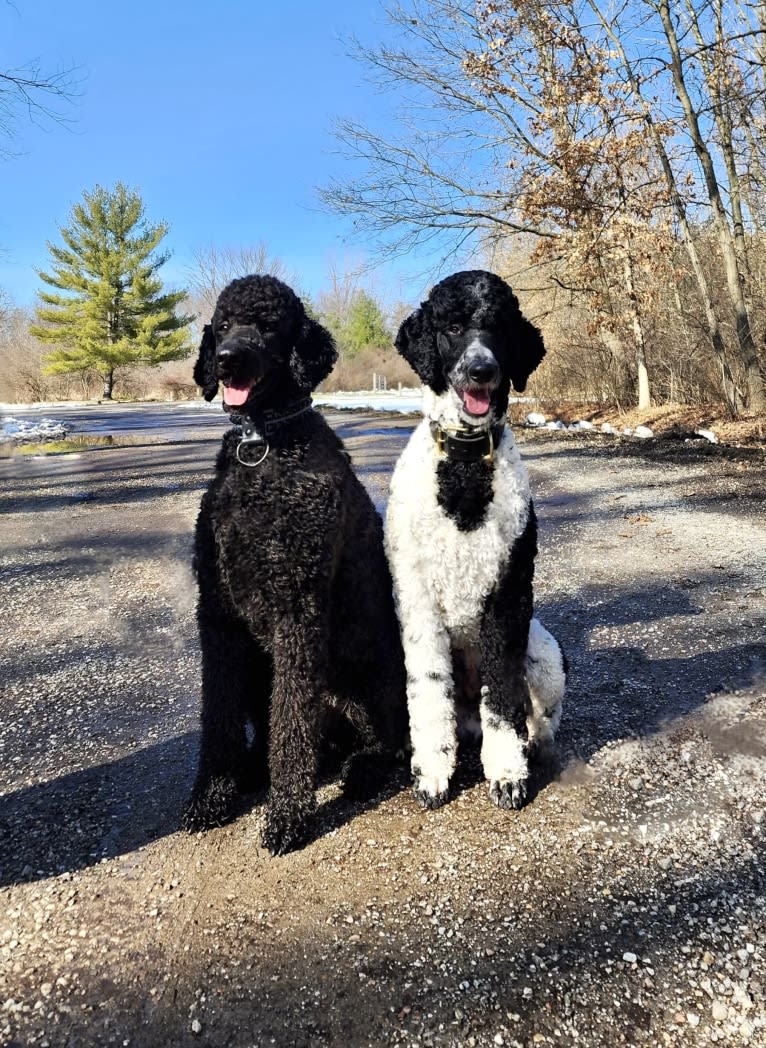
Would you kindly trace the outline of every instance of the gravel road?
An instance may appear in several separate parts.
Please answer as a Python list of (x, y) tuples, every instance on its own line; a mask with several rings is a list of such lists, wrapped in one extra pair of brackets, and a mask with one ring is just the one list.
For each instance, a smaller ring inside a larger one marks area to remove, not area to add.
[[(366, 808), (346, 804), (333, 782), (322, 785), (315, 838), (300, 852), (275, 860), (259, 847), (263, 797), (251, 798), (233, 825), (194, 838), (178, 831), (179, 814), (194, 771), (199, 669), (189, 551), (193, 521), (216, 451), (218, 427), (190, 424), (173, 443), (137, 443), (45, 458), (18, 456), (0, 461), (0, 684), (0, 1044), (7, 1046), (380, 1046), (655, 1046), (766, 1046), (764, 815), (766, 811), (766, 463), (762, 452), (739, 453), (519, 432), (542, 524), (537, 579), (537, 613), (566, 646), (572, 672), (561, 732), (561, 772), (540, 781), (534, 801), (519, 813), (499, 811), (489, 801), (474, 752), (464, 753), (453, 801), (434, 813), (419, 810), (402, 780)], [(383, 507), (390, 470), (413, 422), (331, 413), (378, 505)]]

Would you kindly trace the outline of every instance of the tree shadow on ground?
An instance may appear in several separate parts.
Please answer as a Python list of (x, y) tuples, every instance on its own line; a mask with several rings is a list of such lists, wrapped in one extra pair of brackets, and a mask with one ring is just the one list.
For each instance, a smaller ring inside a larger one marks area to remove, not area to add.
[[(187, 928), (186, 953), (174, 952), (171, 969), (161, 949), (148, 956), (138, 982), (116, 969), (106, 985), (95, 970), (80, 980), (78, 992), (83, 1008), (69, 1008), (68, 1031), (85, 1044), (106, 1019), (111, 1030), (138, 1048), (191, 1045), (189, 1014), (197, 1016), (203, 1044), (240, 1045), (245, 1030), (250, 1041), (303, 1048), (392, 1043), (440, 1045), (510, 1043), (580, 1043), (584, 1031), (591, 1048), (612, 1048), (616, 1044), (657, 1046), (682, 1001), (686, 1002), (673, 1044), (708, 1045), (710, 1000), (690, 995), (690, 970), (709, 943), (712, 931), (739, 923), (743, 909), (755, 916), (763, 910), (761, 861), (755, 856), (733, 866), (713, 865), (679, 885), (674, 874), (649, 874), (637, 885), (592, 897), (589, 867), (577, 860), (563, 883), (539, 884), (530, 901), (512, 880), (495, 879), (492, 900), (493, 920), (478, 919), (462, 890), (446, 923), (462, 932), (451, 941), (416, 905), (436, 902), (432, 885), (411, 885), (412, 899), (387, 898), (387, 923), (367, 929), (355, 921), (352, 938), (342, 927), (321, 924), (310, 934), (273, 934), (248, 913), (222, 907), (201, 920), (196, 942)], [(286, 878), (281, 895), (289, 910), (306, 905)], [(210, 927), (226, 927), (212, 951), (205, 937)], [(702, 1013), (699, 1029), (686, 1025), (686, 1011)], [(723, 977), (726, 957), (716, 956), (712, 978)], [(695, 956), (679, 965), (679, 944)], [(162, 984), (162, 993), (150, 998), (147, 988)], [(210, 988), (201, 1000), (199, 987)], [(454, 921), (465, 913), (465, 925)]]
[[(728, 615), (719, 621), (702, 600), (722, 580), (711, 574), (686, 580), (687, 588), (656, 585), (621, 588), (605, 585), (588, 586), (575, 597), (544, 601), (538, 609), (542, 621), (557, 636), (569, 659), (569, 672), (560, 737), (562, 753), (587, 760), (609, 740), (653, 734), (674, 719), (699, 709), (714, 694), (762, 685), (766, 680), (766, 646), (763, 615), (755, 605), (751, 616), (760, 620), (743, 636), (741, 617)], [(641, 643), (621, 643), (621, 628), (637, 634)]]

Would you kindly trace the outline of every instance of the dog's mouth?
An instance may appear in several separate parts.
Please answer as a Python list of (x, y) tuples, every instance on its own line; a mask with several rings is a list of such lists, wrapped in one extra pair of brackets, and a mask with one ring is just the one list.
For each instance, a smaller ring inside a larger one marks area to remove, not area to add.
[(470, 415), (476, 417), (481, 417), (486, 416), (490, 409), (491, 405), (491, 388), (488, 386), (467, 388), (459, 392), (464, 410)]
[(248, 399), (253, 388), (257, 385), (260, 380), (253, 379), (246, 383), (229, 381), (224, 381), (223, 388), (223, 400), (226, 405), (232, 407), (239, 407), (245, 404)]

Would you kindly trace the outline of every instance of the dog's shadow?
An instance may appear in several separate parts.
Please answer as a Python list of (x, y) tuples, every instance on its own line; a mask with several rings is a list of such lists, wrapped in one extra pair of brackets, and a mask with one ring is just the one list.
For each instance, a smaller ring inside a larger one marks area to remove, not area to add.
[[(189, 732), (127, 754), (110, 762), (68, 773), (33, 785), (25, 786), (0, 797), (0, 886), (29, 882), (80, 870), (136, 851), (157, 840), (171, 836), (180, 829), (182, 808), (190, 790), (199, 733)], [(363, 799), (350, 799), (341, 793), (321, 803), (311, 820), (302, 847), (308, 845), (401, 792), (410, 778), (403, 764), (395, 764), (373, 794)], [(253, 792), (239, 794), (229, 825), (265, 806), (269, 790), (263, 785)], [(338, 769), (329, 769), (320, 774), (319, 788), (338, 780)]]

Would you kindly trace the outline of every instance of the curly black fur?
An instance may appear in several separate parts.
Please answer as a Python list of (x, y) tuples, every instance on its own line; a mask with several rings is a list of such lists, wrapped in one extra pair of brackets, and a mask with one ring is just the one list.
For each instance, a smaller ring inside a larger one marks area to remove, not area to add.
[(492, 479), (493, 471), (492, 464), (484, 460), (473, 462), (455, 462), (445, 459), (437, 464), (437, 502), (453, 520), (460, 531), (473, 531), (482, 524), (493, 495)]
[(491, 702), (500, 703), (495, 711), (507, 722), (511, 723), (522, 738), (527, 736), (526, 718), (529, 712), (529, 695), (525, 672), (525, 664), (530, 624), (533, 613), (533, 592), (534, 564), (537, 553), (537, 521), (534, 507), (530, 501), (528, 519), (524, 530), (514, 543), (509, 561), (486, 605), (481, 632), (482, 679), (488, 684)]
[[(346, 767), (347, 793), (375, 789), (387, 760), (402, 746), (406, 725), (404, 670), (390, 576), (382, 546), (382, 525), (338, 438), (319, 414), (311, 409), (279, 424), (269, 435), (268, 452), (259, 467), (244, 467), (235, 457), (241, 434), (231, 429), (224, 438), (214, 477), (202, 500), (196, 531), (196, 566), (199, 588), (198, 619), (202, 656), (202, 730), (198, 773), (183, 822), (192, 831), (223, 823), (232, 816), (238, 791), (268, 780), (270, 790), (263, 841), (274, 854), (286, 852), (302, 842), (315, 804), (315, 783), (323, 733), (340, 712), (353, 726), (357, 752)], [(253, 276), (234, 281), (221, 293), (210, 325), (205, 330), (194, 374), (206, 397), (213, 396), (220, 380), (247, 394), (247, 402), (236, 406), (260, 427), (275, 411), (287, 416), (293, 403), (330, 371), (336, 351), (330, 333), (308, 317), (293, 291), (273, 277)]]

